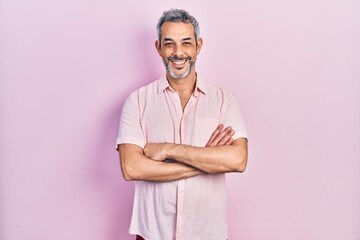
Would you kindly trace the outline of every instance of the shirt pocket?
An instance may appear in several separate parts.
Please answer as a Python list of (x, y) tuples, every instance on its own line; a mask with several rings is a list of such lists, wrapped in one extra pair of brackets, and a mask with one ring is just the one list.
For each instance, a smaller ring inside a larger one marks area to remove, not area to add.
[(213, 118), (197, 118), (195, 122), (195, 145), (201, 147), (205, 147), (212, 134), (215, 130), (219, 124), (219, 119)]

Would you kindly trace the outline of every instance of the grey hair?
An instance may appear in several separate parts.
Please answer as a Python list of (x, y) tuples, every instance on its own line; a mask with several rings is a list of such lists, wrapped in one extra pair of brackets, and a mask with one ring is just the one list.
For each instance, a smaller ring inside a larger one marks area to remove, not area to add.
[(162, 25), (166, 22), (177, 22), (190, 23), (192, 24), (194, 28), (194, 33), (196, 42), (196, 44), (200, 37), (200, 29), (198, 21), (186, 11), (181, 9), (171, 9), (167, 11), (164, 11), (162, 16), (159, 20), (157, 26), (157, 33), (159, 42), (161, 42), (162, 33), (161, 30)]

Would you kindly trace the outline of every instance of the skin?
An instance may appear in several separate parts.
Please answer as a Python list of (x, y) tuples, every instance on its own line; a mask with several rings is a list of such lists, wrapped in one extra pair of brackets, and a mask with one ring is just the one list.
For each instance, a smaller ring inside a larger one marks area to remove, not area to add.
[[(131, 144), (119, 144), (119, 154), (122, 172), (125, 180), (162, 181), (170, 181), (182, 179), (204, 174), (210, 174), (232, 172), (241, 172), (245, 171), (247, 160), (247, 141), (245, 138), (233, 139), (234, 132), (229, 125), (226, 129), (221, 123), (214, 131), (204, 147), (196, 147), (188, 145), (164, 143), (148, 143), (143, 149), (137, 145)], [(200, 52), (203, 42), (201, 38), (196, 42), (193, 26), (189, 23), (175, 22), (165, 22), (162, 27), (162, 37), (161, 41), (155, 41), (155, 47), (167, 68), (166, 77), (171, 87), (179, 94), (182, 108), (183, 110), (195, 88), (196, 82), (196, 76), (195, 65), (197, 56)], [(171, 159), (177, 161), (174, 163), (164, 162), (165, 159)]]

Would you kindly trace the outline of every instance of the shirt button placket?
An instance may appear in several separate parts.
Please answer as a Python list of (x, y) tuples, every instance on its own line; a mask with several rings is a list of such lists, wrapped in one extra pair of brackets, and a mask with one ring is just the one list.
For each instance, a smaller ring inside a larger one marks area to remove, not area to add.
[[(176, 234), (176, 240), (180, 240), (183, 239), (182, 234), (183, 211), (184, 211), (183, 205), (184, 201), (184, 188), (185, 180), (179, 180), (178, 182), (177, 195), (177, 215)], [(185, 132), (185, 121), (184, 117), (187, 115), (183, 112), (182, 115), (180, 122), (180, 142), (182, 145), (185, 138), (184, 134)], [(186, 112), (186, 107), (185, 110)]]
[(183, 209), (184, 195), (184, 180), (179, 180), (178, 182), (177, 197), (178, 195), (177, 204), (177, 215), (176, 234), (176, 240), (181, 240), (182, 238), (182, 229), (183, 217), (183, 213), (184, 207)]

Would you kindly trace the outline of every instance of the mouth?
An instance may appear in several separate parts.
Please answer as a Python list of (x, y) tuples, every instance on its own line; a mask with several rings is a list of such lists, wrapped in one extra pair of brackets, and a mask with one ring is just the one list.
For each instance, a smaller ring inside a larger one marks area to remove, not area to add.
[(188, 61), (189, 60), (191, 59), (187, 58), (180, 58), (182, 59), (174, 58), (168, 58), (168, 59), (172, 64), (174, 68), (179, 70), (185, 67), (185, 65)]

